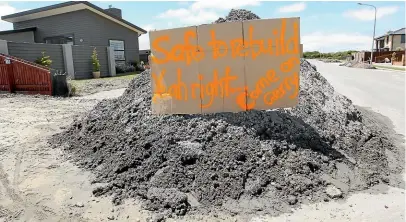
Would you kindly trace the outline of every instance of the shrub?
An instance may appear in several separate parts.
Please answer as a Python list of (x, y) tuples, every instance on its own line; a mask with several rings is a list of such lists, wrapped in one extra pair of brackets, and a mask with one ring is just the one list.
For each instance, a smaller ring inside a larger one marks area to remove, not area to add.
[(116, 73), (122, 73), (135, 72), (136, 70), (136, 69), (132, 64), (128, 63), (124, 63), (122, 64), (116, 64)]
[(77, 92), (76, 87), (76, 86), (70, 82), (67, 83), (69, 92), (68, 95), (69, 97), (76, 96), (76, 90)]
[(92, 56), (91, 57), (92, 59), (93, 71), (96, 72), (100, 71), (100, 63), (97, 56), (96, 46), (93, 50)]
[(43, 53), (42, 51), (42, 56), (37, 58), (34, 62), (37, 64), (50, 68), (50, 67), (52, 63), (52, 59), (51, 61), (50, 56), (46, 56), (44, 51)]
[(396, 60), (396, 52), (393, 52), (392, 55), (391, 60), (394, 61)]

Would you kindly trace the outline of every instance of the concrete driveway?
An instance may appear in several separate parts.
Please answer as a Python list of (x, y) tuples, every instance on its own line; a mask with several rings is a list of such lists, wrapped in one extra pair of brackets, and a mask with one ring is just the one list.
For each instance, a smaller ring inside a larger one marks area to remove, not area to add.
[(318, 71), (332, 84), (336, 91), (352, 100), (355, 105), (371, 108), (374, 111), (388, 117), (392, 121), (397, 133), (405, 135), (405, 72), (399, 71), (386, 70), (374, 69), (376, 70), (344, 67), (340, 66), (336, 63), (326, 63), (316, 60), (309, 60), (312, 64), (316, 65)]

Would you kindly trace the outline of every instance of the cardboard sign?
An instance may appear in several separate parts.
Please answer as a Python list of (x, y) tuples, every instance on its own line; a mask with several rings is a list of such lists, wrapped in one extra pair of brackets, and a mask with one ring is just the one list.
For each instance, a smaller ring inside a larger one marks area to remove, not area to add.
[(302, 46), (300, 42), (300, 18), (284, 18), (280, 19), (267, 19), (204, 25), (149, 32), (151, 48), (151, 54), (150, 58), (152, 85), (152, 113), (157, 114), (187, 114), (248, 111), (253, 109), (260, 110), (293, 107), (298, 104), (300, 61), (302, 54)]

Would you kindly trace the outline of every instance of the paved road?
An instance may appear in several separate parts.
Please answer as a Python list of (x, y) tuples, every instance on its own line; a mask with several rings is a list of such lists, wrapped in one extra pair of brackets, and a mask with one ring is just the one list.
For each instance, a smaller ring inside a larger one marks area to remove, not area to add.
[(336, 91), (346, 96), (353, 101), (354, 104), (365, 107), (368, 107), (377, 112), (391, 119), (395, 127), (396, 132), (405, 135), (405, 73), (401, 71), (360, 69), (356, 68), (342, 67), (337, 64), (326, 63), (315, 60), (308, 60), (313, 64), (317, 66), (317, 70), (332, 84)]
[[(326, 63), (315, 60), (308, 60), (313, 64), (317, 66), (317, 70), (332, 84), (335, 90), (351, 99), (355, 105), (372, 108), (372, 110), (388, 117), (394, 124), (397, 133), (405, 135), (405, 73), (395, 71), (379, 70), (371, 70), (343, 67), (341, 67), (337, 64)], [(310, 205), (305, 205), (291, 213), (286, 214), (276, 217), (253, 220), (254, 221), (278, 222), (287, 221), (332, 221), (336, 222), (347, 221), (374, 221), (378, 222), (383, 221), (405, 221), (405, 191), (404, 189), (383, 185), (368, 189), (362, 192), (351, 194), (346, 200), (323, 203), (318, 203)]]

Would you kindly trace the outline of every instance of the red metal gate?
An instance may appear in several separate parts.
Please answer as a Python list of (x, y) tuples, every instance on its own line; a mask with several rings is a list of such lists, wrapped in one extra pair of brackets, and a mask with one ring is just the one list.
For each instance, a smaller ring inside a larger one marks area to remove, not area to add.
[(0, 91), (19, 92), (29, 94), (37, 94), (52, 95), (52, 81), (50, 71), (47, 67), (41, 66), (35, 63), (27, 61), (9, 55), (1, 54), (0, 52)]

